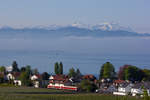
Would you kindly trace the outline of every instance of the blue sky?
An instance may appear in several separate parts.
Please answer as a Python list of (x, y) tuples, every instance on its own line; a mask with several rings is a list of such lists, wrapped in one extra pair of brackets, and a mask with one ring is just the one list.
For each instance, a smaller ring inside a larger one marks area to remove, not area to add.
[(0, 26), (7, 25), (5, 26), (21, 27), (28, 26), (45, 25), (58, 24), (62, 25), (71, 24), (77, 21), (79, 21), (86, 24), (96, 24), (102, 22), (118, 22), (122, 25), (124, 26), (128, 26), (132, 27), (135, 31), (140, 32), (149, 32), (150, 34), (150, 20), (149, 22), (150, 16), (150, 12), (149, 14), (150, 8), (150, 0), (0, 0)]

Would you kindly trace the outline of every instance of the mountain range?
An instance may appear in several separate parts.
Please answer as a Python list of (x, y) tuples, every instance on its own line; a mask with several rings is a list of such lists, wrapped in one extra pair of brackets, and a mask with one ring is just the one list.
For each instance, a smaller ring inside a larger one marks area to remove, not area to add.
[(65, 26), (53, 25), (45, 27), (43, 26), (28, 28), (19, 28), (5, 27), (1, 27), (0, 30), (0, 38), (13, 38), (17, 37), (24, 38), (43, 38), (60, 37), (68, 37), (72, 36), (79, 37), (149, 37), (150, 35), (150, 34), (146, 33), (139, 33), (132, 31), (132, 29), (128, 27), (122, 27), (116, 24), (112, 23), (111, 24), (107, 23), (100, 24), (94, 25), (93, 26), (80, 24), (74, 23), (76, 24)]

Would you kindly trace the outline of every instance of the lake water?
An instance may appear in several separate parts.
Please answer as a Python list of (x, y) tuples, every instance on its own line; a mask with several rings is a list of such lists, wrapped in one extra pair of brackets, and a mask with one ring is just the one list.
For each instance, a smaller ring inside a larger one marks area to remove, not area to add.
[(71, 67), (78, 68), (80, 69), (82, 73), (97, 74), (99, 73), (100, 67), (103, 64), (108, 61), (112, 63), (115, 67), (117, 71), (119, 67), (125, 65), (123, 64), (128, 64), (137, 66), (141, 68), (149, 68), (150, 70), (150, 49), (149, 42), (150, 44), (150, 39), (144, 38), (70, 38), (48, 39), (37, 39), (33, 38), (27, 39), (20, 39), (15, 38), (17, 39), (0, 39), (0, 65), (9, 66), (10, 66), (15, 59), (18, 63), (19, 67), (21, 67), (27, 65), (31, 65), (33, 69), (34, 68), (38, 68), (39, 71), (42, 72), (46, 71), (50, 73), (54, 73), (54, 63), (57, 61), (62, 61), (64, 66), (64, 70), (66, 74)]
[(128, 64), (135, 65), (141, 68), (150, 68), (150, 55), (114, 55), (98, 54), (76, 53), (72, 52), (54, 51), (1, 51), (0, 54), (0, 64), (3, 65), (7, 66), (11, 65), (12, 61), (15, 60), (18, 62), (19, 67), (25, 66), (26, 65), (30, 65), (34, 68), (38, 68), (40, 72), (42, 72), (46, 71), (50, 73), (53, 73), (54, 63), (57, 61), (62, 61), (64, 65), (64, 69), (65, 73), (68, 72), (69, 68), (74, 67), (74, 68), (78, 68), (80, 69), (82, 73), (87, 74), (85, 73), (97, 74), (99, 73), (100, 67), (103, 64), (108, 61), (112, 63), (115, 67), (117, 71), (119, 67), (125, 65), (123, 64)]

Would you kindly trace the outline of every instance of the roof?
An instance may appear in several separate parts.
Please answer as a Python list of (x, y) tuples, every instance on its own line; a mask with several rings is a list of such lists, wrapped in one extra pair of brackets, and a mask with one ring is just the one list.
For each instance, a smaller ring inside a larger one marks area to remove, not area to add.
[(63, 81), (67, 79), (68, 79), (68, 77), (64, 75), (54, 75), (50, 76), (51, 81), (52, 80)]
[(121, 84), (126, 82), (123, 80), (115, 80), (114, 83)]
[(94, 75), (90, 74), (89, 75), (85, 75), (84, 74), (83, 79), (96, 79), (96, 77)]
[(36, 74), (31, 76), (31, 80), (37, 80), (41, 79), (41, 75), (40, 74)]
[(125, 88), (130, 85), (128, 84), (130, 83), (123, 83), (125, 84), (121, 84), (120, 87)]
[(144, 88), (149, 89), (150, 89), (150, 82), (144, 82), (143, 84)]
[(138, 83), (134, 84), (135, 85), (131, 88), (137, 89), (142, 88), (143, 84), (141, 83)]
[(135, 86), (131, 87), (135, 89), (143, 88), (150, 89), (150, 82), (140, 82), (142, 83), (137, 83), (133, 85)]
[(36, 74), (35, 75), (37, 78), (41, 78), (41, 75), (40, 74)]

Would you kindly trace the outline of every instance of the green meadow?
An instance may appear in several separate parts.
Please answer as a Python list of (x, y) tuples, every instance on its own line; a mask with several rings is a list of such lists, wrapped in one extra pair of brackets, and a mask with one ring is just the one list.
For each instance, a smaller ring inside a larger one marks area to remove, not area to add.
[(108, 95), (93, 93), (79, 93), (67, 91), (58, 90), (48, 89), (39, 88), (35, 89), (37, 88), (21, 87), (0, 87), (0, 100), (143, 100), (140, 98), (132, 97), (128, 97), (118, 96)]

